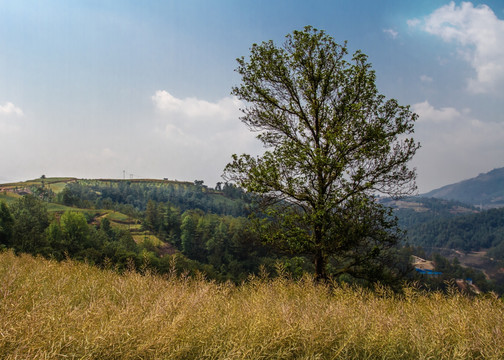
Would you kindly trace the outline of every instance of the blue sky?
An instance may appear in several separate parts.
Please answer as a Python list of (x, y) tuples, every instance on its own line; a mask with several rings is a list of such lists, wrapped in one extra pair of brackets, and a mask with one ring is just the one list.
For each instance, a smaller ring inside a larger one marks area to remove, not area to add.
[(414, 137), (423, 143), (411, 165), (417, 167), (419, 191), (423, 192), (504, 166), (504, 118), (501, 111), (504, 95), (504, 3), (497, 1), (450, 2), (446, 1), (277, 1), (273, 0), (213, 1), (106, 1), (37, 1), (1, 0), (0, 5), (0, 182), (47, 176), (122, 178), (124, 169), (126, 176), (189, 180), (201, 179), (213, 187), (233, 153), (260, 153), (261, 145), (239, 120), (239, 101), (231, 97), (230, 90), (241, 81), (234, 71), (237, 57), (247, 56), (251, 44), (271, 39), (281, 45), (286, 34), (309, 25), (325, 30), (340, 44), (347, 39), (350, 52), (360, 49), (368, 55), (375, 71), (380, 92), (404, 105), (410, 105), (420, 116)]

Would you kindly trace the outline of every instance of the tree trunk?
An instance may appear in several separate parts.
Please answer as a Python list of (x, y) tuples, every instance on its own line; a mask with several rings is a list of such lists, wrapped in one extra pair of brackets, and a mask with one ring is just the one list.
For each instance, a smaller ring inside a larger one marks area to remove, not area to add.
[(325, 255), (322, 250), (318, 249), (315, 255), (314, 266), (315, 264), (315, 280), (318, 282), (325, 282), (328, 278), (326, 269), (327, 263), (327, 259)]

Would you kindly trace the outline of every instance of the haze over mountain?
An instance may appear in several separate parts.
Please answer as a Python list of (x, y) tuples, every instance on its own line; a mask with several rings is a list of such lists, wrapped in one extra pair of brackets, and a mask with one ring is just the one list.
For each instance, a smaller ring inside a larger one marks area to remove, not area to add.
[(476, 177), (438, 188), (422, 195), (424, 197), (430, 197), (450, 200), (454, 200), (480, 207), (484, 209), (504, 207), (504, 168), (498, 168), (486, 173), (480, 174)]

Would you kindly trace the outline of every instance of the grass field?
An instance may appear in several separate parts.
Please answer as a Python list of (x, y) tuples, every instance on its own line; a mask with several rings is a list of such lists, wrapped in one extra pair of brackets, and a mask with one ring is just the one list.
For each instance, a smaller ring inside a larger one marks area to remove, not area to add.
[(113, 211), (108, 211), (107, 218), (111, 221), (121, 222), (125, 223), (129, 223), (134, 224), (136, 221), (137, 220), (133, 219), (127, 215), (119, 212)]
[(10, 252), (0, 253), (0, 358), (5, 359), (339, 359), (504, 359), (504, 303), (492, 295), (470, 298), (455, 292), (448, 295), (421, 292), (407, 287), (403, 296), (395, 295), (383, 288), (373, 292), (367, 290), (316, 285), (308, 276), (298, 282), (282, 278), (271, 280), (255, 278), (239, 286), (174, 276), (162, 277), (129, 272), (123, 275), (70, 261), (59, 263), (23, 255), (19, 257)]
[[(56, 212), (73, 211), (82, 212), (93, 211), (95, 210), (87, 209), (81, 209), (73, 207), (66, 206), (61, 204), (53, 203), (46, 203), (47, 209), (50, 212)], [(0, 192), (0, 202), (2, 201), (8, 204), (10, 204), (14, 202), (18, 199), (22, 197), (23, 196), (10, 192)]]
[(43, 178), (10, 183), (0, 184), (3, 187), (18, 187), (20, 188), (32, 186), (41, 186), (43, 182), (45, 185), (58, 187), (59, 186), (63, 187), (66, 183), (77, 180), (76, 178), (68, 177), (53, 177), (49, 178), (41, 179)]
[(83, 209), (67, 206), (62, 204), (52, 203), (46, 203), (47, 209), (50, 212), (63, 212), (68, 211), (81, 212), (85, 212), (92, 211), (94, 210), (88, 209)]
[(154, 235), (153, 235), (146, 232), (144, 233), (131, 235), (137, 244), (140, 244), (146, 241), (150, 242), (153, 246), (160, 246), (164, 244), (159, 238)]
[(0, 192), (0, 202), (4, 202), (8, 204), (10, 204), (14, 202), (22, 196), (19, 195), (14, 193), (8, 192)]
[(46, 185), (51, 188), (52, 191), (56, 194), (60, 193), (63, 190), (67, 183), (66, 181), (63, 181), (61, 182), (50, 183)]

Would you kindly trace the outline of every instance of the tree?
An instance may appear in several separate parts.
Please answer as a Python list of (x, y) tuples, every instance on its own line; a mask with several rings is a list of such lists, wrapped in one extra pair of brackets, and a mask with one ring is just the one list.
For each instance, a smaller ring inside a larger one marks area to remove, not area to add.
[(224, 177), (253, 193), (259, 194), (268, 206), (267, 221), (263, 223), (267, 240), (293, 253), (310, 255), (313, 259), (318, 280), (327, 278), (327, 265), (330, 258), (348, 253), (350, 258), (339, 260), (341, 271), (350, 271), (356, 259), (355, 253), (364, 243), (377, 243), (365, 251), (379, 253), (386, 244), (397, 240), (396, 224), (373, 198), (376, 193), (388, 194), (395, 197), (412, 193), (415, 189), (415, 171), (408, 168), (407, 163), (414, 155), (419, 146), (409, 135), (413, 132), (417, 115), (411, 112), (408, 106), (400, 106), (396, 100), (387, 100), (378, 91), (375, 84), (375, 74), (365, 54), (357, 50), (348, 62), (346, 44), (338, 45), (327, 33), (307, 26), (303, 31), (295, 31), (287, 36), (285, 44), (280, 48), (271, 41), (253, 45), (248, 61), (243, 57), (237, 59), (239, 65), (236, 70), (242, 77), (241, 85), (233, 88), (232, 93), (246, 103), (241, 119), (251, 130), (259, 133), (258, 137), (267, 149), (262, 156), (235, 155), (225, 169)]
[(45, 236), (49, 246), (51, 250), (50, 253), (51, 256), (58, 260), (63, 260), (65, 256), (66, 249), (66, 245), (64, 241), (64, 236), (61, 228), (59, 224), (53, 221), (45, 230)]
[(181, 232), (181, 246), (183, 254), (189, 258), (193, 260), (201, 261), (205, 261), (206, 257), (206, 252), (201, 237), (201, 233), (198, 228), (198, 223), (199, 225), (203, 214), (201, 211), (187, 211), (182, 215)]
[(0, 246), (3, 245), (8, 247), (11, 243), (11, 239), (12, 235), (14, 220), (6, 203), (0, 201)]
[(145, 214), (145, 225), (149, 230), (153, 231), (157, 231), (162, 221), (158, 205), (155, 201), (149, 200), (147, 203)]
[(45, 230), (49, 225), (49, 219), (46, 206), (42, 201), (32, 195), (25, 195), (12, 204), (10, 208), (12, 215), (14, 219), (12, 239), (12, 245), (17, 252), (25, 252), (35, 254), (45, 254), (48, 250), (48, 244), (45, 235)]
[(90, 236), (90, 230), (83, 212), (66, 211), (60, 218), (60, 225), (62, 230), (64, 245), (70, 256), (75, 256), (80, 251), (90, 246), (89, 242)]

